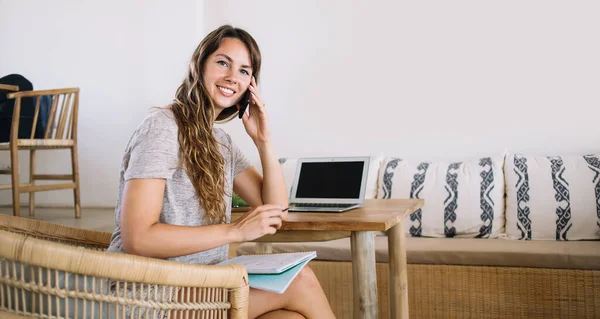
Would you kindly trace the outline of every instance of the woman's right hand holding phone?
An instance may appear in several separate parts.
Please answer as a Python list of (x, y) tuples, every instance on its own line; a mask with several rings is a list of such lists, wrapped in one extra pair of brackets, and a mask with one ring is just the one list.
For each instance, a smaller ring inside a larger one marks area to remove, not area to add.
[(237, 242), (243, 242), (250, 241), (268, 234), (275, 234), (277, 230), (281, 227), (282, 223), (287, 217), (287, 211), (282, 211), (284, 207), (282, 205), (271, 204), (259, 206), (245, 214), (231, 225), (236, 233)]

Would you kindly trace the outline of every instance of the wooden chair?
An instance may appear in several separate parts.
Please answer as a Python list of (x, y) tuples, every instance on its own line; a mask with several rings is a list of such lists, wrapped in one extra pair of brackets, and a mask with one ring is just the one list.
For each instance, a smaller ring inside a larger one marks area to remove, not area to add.
[[(29, 193), (29, 215), (34, 217), (35, 207), (35, 192), (66, 189), (73, 189), (75, 217), (80, 219), (80, 197), (77, 140), (78, 107), (79, 97), (79, 88), (66, 88), (62, 89), (17, 92), (8, 94), (8, 99), (15, 99), (11, 128), (10, 141), (6, 143), (0, 143), (0, 150), (10, 150), (11, 166), (7, 169), (0, 169), (0, 174), (11, 174), (11, 184), (0, 184), (0, 190), (12, 189), (13, 207), (13, 216), (20, 216), (20, 193)], [(48, 174), (36, 174), (36, 150), (71, 149), (72, 174), (68, 175)], [(29, 138), (19, 138), (18, 133), (22, 99), (28, 97), (37, 97), (32, 128)], [(47, 95), (52, 98), (52, 102), (46, 129), (42, 138), (35, 138), (36, 128), (40, 111), (40, 98)], [(28, 183), (21, 184), (19, 180), (19, 167), (18, 150), (30, 150), (30, 175)], [(67, 181), (66, 182), (43, 185), (34, 184), (38, 180)]]
[(161, 318), (165, 316), (172, 318), (247, 319), (249, 288), (246, 269), (240, 265), (215, 266), (187, 264), (105, 251), (110, 243), (111, 233), (74, 228), (31, 219), (0, 215), (0, 318)]
[(0, 84), (0, 90), (11, 91), (18, 91), (19, 89), (19, 87), (14, 85), (2, 84)]

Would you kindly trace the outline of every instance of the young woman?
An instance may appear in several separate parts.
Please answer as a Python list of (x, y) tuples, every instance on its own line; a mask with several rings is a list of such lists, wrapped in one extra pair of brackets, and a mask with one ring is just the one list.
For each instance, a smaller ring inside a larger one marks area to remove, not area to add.
[[(116, 227), (109, 250), (144, 256), (198, 264), (215, 264), (228, 258), (228, 243), (249, 241), (267, 234), (274, 234), (288, 215), (281, 210), (288, 205), (283, 176), (271, 140), (268, 117), (257, 87), (261, 63), (261, 55), (255, 40), (243, 30), (226, 25), (211, 32), (199, 45), (192, 56), (188, 72), (177, 92), (173, 104), (156, 110), (146, 117), (131, 137), (121, 164), (119, 194), (115, 213)], [(251, 289), (249, 301), (249, 318), (334, 318), (333, 313), (316, 277), (306, 266), (283, 295)], [(251, 94), (250, 110), (243, 113), (242, 122), (247, 133), (257, 147), (264, 176), (259, 175), (224, 131), (213, 127), (215, 123), (225, 122), (235, 118), (239, 111), (239, 103), (247, 89)], [(254, 208), (234, 223), (230, 223), (232, 190)]]

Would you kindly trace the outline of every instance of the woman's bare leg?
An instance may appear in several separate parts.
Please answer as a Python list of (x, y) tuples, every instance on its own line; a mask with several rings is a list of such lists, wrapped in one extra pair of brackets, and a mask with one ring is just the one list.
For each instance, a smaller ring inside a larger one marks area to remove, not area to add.
[(275, 310), (286, 310), (296, 312), (304, 317), (308, 319), (324, 319), (335, 318), (327, 299), (315, 275), (309, 267), (304, 267), (288, 288), (283, 294), (278, 294), (261, 290), (254, 289), (250, 289), (249, 302), (249, 319), (264, 318), (259, 316), (263, 315)]
[[(335, 318), (327, 299), (315, 275), (309, 267), (304, 267), (283, 294), (279, 294), (251, 288), (249, 296), (249, 319), (274, 319), (278, 318), (295, 319), (326, 319)], [(177, 300), (195, 301), (199, 300), (200, 293), (195, 294), (196, 298), (192, 298), (191, 291), (182, 290), (178, 292)], [(171, 311), (171, 318), (178, 319), (176, 318), (185, 317), (176, 311)], [(191, 311), (188, 315), (194, 316), (198, 315), (196, 311)]]
[(258, 319), (305, 319), (305, 317), (300, 314), (296, 312), (284, 310), (275, 310), (262, 315), (257, 318)]

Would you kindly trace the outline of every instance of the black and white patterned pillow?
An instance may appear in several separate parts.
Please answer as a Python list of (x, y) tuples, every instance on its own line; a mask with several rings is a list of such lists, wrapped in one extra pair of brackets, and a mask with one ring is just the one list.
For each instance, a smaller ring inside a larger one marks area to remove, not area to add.
[(506, 160), (505, 172), (506, 178), (506, 215), (507, 221), (506, 230), (508, 236), (525, 240), (567, 240), (600, 239), (600, 155), (570, 156), (533, 156), (517, 154), (509, 154)]
[(504, 189), (503, 162), (504, 156), (486, 157), (474, 160), (454, 161), (426, 161), (404, 160), (397, 158), (386, 158), (380, 172), (378, 192), (377, 198), (388, 199), (416, 198), (425, 200), (424, 207), (407, 218), (405, 222), (407, 233), (414, 237), (426, 236), (431, 237), (469, 237), (488, 238), (504, 231), (504, 208), (503, 193)]

